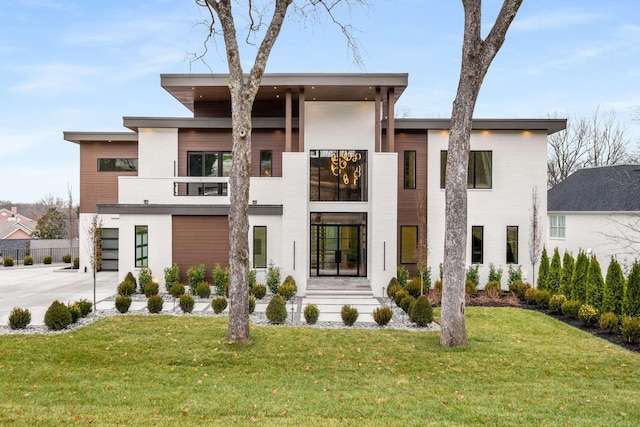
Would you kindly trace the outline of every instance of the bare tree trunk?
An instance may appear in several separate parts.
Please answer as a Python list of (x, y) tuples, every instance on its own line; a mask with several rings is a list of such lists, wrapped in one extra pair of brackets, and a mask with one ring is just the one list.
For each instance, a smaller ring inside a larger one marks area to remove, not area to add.
[(505, 0), (493, 27), (485, 40), (481, 39), (481, 0), (462, 0), (465, 16), (461, 71), (457, 94), (453, 105), (447, 157), (445, 195), (445, 231), (441, 322), (442, 328), (440, 341), (441, 345), (450, 347), (467, 345), (465, 314), (465, 278), (467, 227), (467, 171), (473, 113), (482, 82), (494, 57), (502, 45), (507, 31), (523, 0)]
[(539, 208), (540, 202), (537, 190), (537, 186), (534, 186), (532, 190), (532, 207), (530, 220), (529, 241), (529, 254), (533, 269), (532, 275), (533, 277), (532, 283), (535, 283), (535, 268), (540, 254), (541, 246), (541, 234), (540, 225)]

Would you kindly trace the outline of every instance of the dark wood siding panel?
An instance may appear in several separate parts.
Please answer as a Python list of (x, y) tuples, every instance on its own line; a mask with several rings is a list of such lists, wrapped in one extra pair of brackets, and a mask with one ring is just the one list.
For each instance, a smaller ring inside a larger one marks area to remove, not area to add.
[[(230, 101), (205, 101), (203, 102), (196, 102), (194, 108), (194, 116), (199, 117), (226, 118), (231, 117), (231, 106)], [(285, 99), (283, 95), (281, 98), (275, 101), (255, 101), (253, 106), (252, 113), (253, 117), (285, 117)], [(297, 100), (292, 100), (292, 117), (298, 117), (298, 104)]]
[(172, 260), (180, 266), (180, 276), (183, 283), (187, 286), (187, 271), (190, 266), (204, 264), (206, 271), (206, 280), (212, 283), (211, 272), (216, 263), (228, 268), (229, 250), (229, 232), (228, 217), (224, 216), (172, 216)]
[(178, 136), (178, 176), (187, 176), (187, 152), (192, 151), (232, 151), (232, 138), (230, 129), (215, 130), (189, 129), (180, 129)]
[[(395, 147), (398, 154), (398, 244), (399, 251), (401, 246), (400, 237), (400, 227), (404, 225), (419, 225), (418, 212), (418, 195), (421, 194), (426, 198), (427, 180), (427, 131), (404, 131), (395, 133)], [(404, 189), (404, 151), (412, 151), (416, 151), (416, 189)], [(415, 265), (406, 265), (411, 274), (415, 274)], [(398, 252), (398, 264), (400, 260), (400, 255)]]
[(282, 153), (285, 147), (285, 133), (283, 129), (254, 129), (252, 133), (251, 177), (260, 177), (260, 150), (272, 150), (272, 177), (282, 177)]
[(118, 176), (136, 176), (137, 172), (97, 172), (97, 158), (138, 158), (138, 152), (137, 142), (115, 142), (109, 143), (105, 141), (103, 142), (81, 142), (80, 147), (80, 213), (97, 213), (97, 204), (113, 204), (118, 203)]

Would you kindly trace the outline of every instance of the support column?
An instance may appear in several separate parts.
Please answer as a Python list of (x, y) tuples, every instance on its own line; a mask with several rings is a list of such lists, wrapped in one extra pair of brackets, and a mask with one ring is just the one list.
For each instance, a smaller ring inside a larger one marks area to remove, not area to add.
[(382, 118), (381, 111), (381, 92), (379, 87), (376, 87), (375, 98), (375, 152), (382, 152), (381, 139), (381, 122)]
[(299, 127), (298, 125), (299, 131), (299, 143), (298, 152), (305, 152), (304, 135), (304, 125), (305, 99), (304, 88), (301, 88), (299, 94)]
[(387, 92), (387, 108), (388, 112), (387, 117), (387, 148), (388, 152), (395, 152), (395, 127), (394, 116), (395, 112), (394, 107), (395, 98), (394, 93), (394, 88), (389, 88)]
[(292, 103), (291, 90), (287, 89), (286, 93), (285, 102), (285, 152), (292, 152)]

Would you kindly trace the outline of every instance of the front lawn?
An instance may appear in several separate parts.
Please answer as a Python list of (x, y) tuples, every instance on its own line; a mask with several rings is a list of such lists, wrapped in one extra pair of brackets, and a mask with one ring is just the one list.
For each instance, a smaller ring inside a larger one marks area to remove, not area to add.
[(69, 333), (33, 336), (8, 335), (0, 337), (0, 425), (64, 425), (87, 423), (98, 425), (403, 425), (640, 425), (640, 356), (589, 335), (538, 312), (513, 308), (469, 307), (468, 312), (469, 348), (449, 349), (439, 347), (437, 333), (384, 330), (277, 327), (253, 327), (251, 345), (230, 345), (226, 343), (226, 318), (187, 316), (114, 316)]

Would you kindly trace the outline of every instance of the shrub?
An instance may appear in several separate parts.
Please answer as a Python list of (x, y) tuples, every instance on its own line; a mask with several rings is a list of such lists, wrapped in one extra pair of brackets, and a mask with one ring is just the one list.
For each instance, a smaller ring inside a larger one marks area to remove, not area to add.
[(287, 283), (292, 284), (297, 288), (295, 280), (292, 275), (288, 275), (284, 280), (283, 283)]
[(128, 295), (118, 295), (115, 300), (115, 306), (118, 312), (122, 313), (126, 313), (129, 309), (132, 301), (132, 298)]
[(291, 300), (295, 294), (296, 293), (296, 289), (295, 284), (285, 282), (277, 287), (277, 293), (280, 295), (287, 301)]
[(405, 287), (408, 279), (408, 275), (409, 275), (408, 271), (403, 265), (397, 267), (397, 272), (396, 277), (399, 284), (403, 287)]
[(400, 306), (400, 303), (404, 297), (405, 298), (408, 295), (406, 291), (403, 289), (401, 289), (396, 292), (394, 296), (394, 301), (396, 304), (396, 305)]
[(520, 301), (526, 301), (526, 292), (531, 286), (522, 282), (523, 281), (514, 281), (509, 283), (509, 291), (513, 293)]
[(256, 300), (255, 296), (251, 295), (249, 295), (248, 300), (249, 310), (249, 314), (251, 314), (255, 311), (256, 305)]
[(431, 274), (431, 269), (432, 268), (428, 267), (426, 269), (422, 269), (418, 268), (416, 276), (418, 278), (422, 277), (423, 289), (423, 294), (426, 294), (431, 287), (431, 281), (432, 283)]
[(509, 264), (508, 273), (508, 277), (509, 283), (511, 283), (517, 281), (522, 281), (522, 269), (520, 265), (515, 266), (515, 267), (511, 264)]
[[(191, 313), (193, 309), (195, 304), (195, 300), (193, 296), (190, 294), (184, 294), (183, 292), (183, 294), (179, 296), (179, 306), (183, 313)], [(182, 285), (183, 289), (184, 291), (184, 285)]]
[(416, 301), (414, 297), (410, 295), (406, 295), (400, 302), (398, 305), (405, 313), (409, 314), (410, 312), (410, 308), (412, 303)]
[(503, 272), (502, 268), (500, 268), (496, 269), (495, 265), (492, 263), (489, 264), (488, 282), (498, 282), (500, 285)]
[(124, 281), (129, 281), (134, 284), (134, 293), (137, 286), (137, 281), (135, 277), (132, 272), (128, 272), (125, 277)]
[(598, 322), (599, 318), (599, 313), (597, 309), (588, 304), (583, 304), (578, 311), (578, 318), (584, 325), (589, 326), (594, 326)]
[(502, 291), (500, 282), (496, 281), (490, 281), (485, 285), (484, 292), (486, 296), (492, 299), (496, 299), (500, 297)]
[(418, 298), (413, 305), (410, 314), (410, 320), (415, 323), (419, 327), (425, 327), (429, 325), (433, 320), (433, 310), (429, 301), (427, 297), (423, 295)]
[(14, 265), (14, 261), (13, 258), (9, 257), (4, 257), (3, 259), (3, 263), (4, 267), (10, 267)]
[(275, 264), (270, 260), (268, 267), (266, 275), (266, 282), (267, 286), (273, 295), (277, 293), (277, 289), (280, 284), (280, 268), (275, 266)]
[[(178, 264), (173, 263), (171, 267), (164, 268), (164, 275), (165, 287), (168, 293), (172, 294), (171, 291), (174, 284), (180, 282), (180, 270)], [(183, 294), (184, 292), (184, 285), (183, 287)]]
[(52, 256), (44, 256), (43, 259), (43, 263), (46, 264), (51, 264), (52, 262)]
[(23, 265), (27, 266), (28, 265), (33, 265), (33, 258), (30, 256), (25, 256), (23, 260)]
[(571, 279), (573, 272), (575, 261), (572, 255), (566, 250), (562, 262), (562, 269), (560, 282), (560, 286), (557, 292), (566, 296), (570, 296), (571, 286)]
[(80, 260), (79, 257), (75, 257), (77, 258), (74, 258), (73, 263), (73, 269), (79, 269), (79, 264)]
[(219, 264), (215, 264), (215, 265), (212, 271), (212, 276), (213, 284), (216, 289), (216, 295), (226, 295), (225, 289), (225, 285), (229, 283), (229, 272), (228, 268), (224, 268)]
[(546, 280), (549, 270), (550, 266), (550, 262), (548, 254), (545, 247), (543, 247), (539, 267), (536, 285), (538, 289), (546, 289)]
[(387, 293), (388, 297), (393, 299), (395, 296), (396, 292), (397, 292), (404, 289), (397, 283), (390, 285), (387, 289)]
[(566, 297), (562, 294), (557, 294), (552, 296), (549, 302), (549, 312), (552, 314), (561, 314), (562, 312), (562, 305), (567, 301)]
[(287, 317), (286, 307), (286, 303), (284, 298), (281, 295), (277, 294), (272, 297), (269, 303), (266, 310), (266, 316), (269, 321), (273, 324), (281, 324), (285, 322)]
[(545, 290), (549, 291), (551, 295), (558, 293), (559, 288), (561, 283), (562, 269), (561, 261), (558, 249), (559, 248), (555, 247), (553, 255), (547, 276), (545, 282)]
[(540, 291), (536, 288), (528, 288), (525, 292), (524, 298), (527, 303), (532, 304), (532, 305), (536, 303), (536, 294)]
[(27, 309), (23, 309), (15, 306), (11, 312), (8, 319), (8, 323), (11, 329), (24, 329), (30, 324), (31, 320), (31, 312)]
[(82, 317), (86, 317), (89, 313), (90, 314), (93, 308), (93, 304), (90, 300), (82, 299), (78, 301), (74, 304), (77, 304), (80, 309)]
[(251, 293), (258, 299), (262, 299), (265, 297), (266, 293), (266, 288), (264, 285), (260, 284), (256, 284), (251, 288)]
[(343, 322), (346, 326), (351, 326), (355, 323), (357, 319), (359, 314), (357, 309), (348, 305), (344, 305), (341, 310), (341, 315)]
[(624, 289), (625, 281), (622, 270), (616, 259), (612, 257), (607, 272), (603, 292), (603, 302), (601, 308), (603, 312), (612, 312), (621, 317), (623, 310)]
[(319, 317), (319, 310), (316, 304), (307, 304), (305, 307), (303, 314), (306, 322), (311, 325), (316, 324), (317, 321)]
[(602, 306), (602, 302), (604, 283), (600, 265), (595, 255), (591, 257), (591, 258), (587, 272), (586, 281), (586, 298), (585, 302), (593, 307), (600, 309)]
[(144, 291), (145, 296), (148, 297), (155, 295), (158, 295), (159, 291), (159, 284), (156, 282), (150, 282), (145, 286)]
[(621, 329), (623, 336), (631, 343), (640, 341), (640, 318), (638, 317), (625, 316), (623, 319)]
[(637, 317), (640, 316), (640, 264), (636, 261), (632, 267), (628, 279), (623, 302), (623, 310), (627, 316)]
[(223, 296), (219, 296), (215, 298), (214, 298), (212, 302), (212, 308), (216, 314), (220, 314), (221, 313), (226, 309), (228, 304), (226, 298)]
[(197, 285), (205, 280), (205, 264), (201, 264), (197, 266), (190, 266), (187, 271), (188, 282), (192, 295), (196, 295), (196, 289)]
[(196, 289), (195, 293), (199, 298), (203, 298), (207, 299), (210, 297), (211, 293), (211, 287), (209, 283), (204, 281), (199, 283), (196, 287)]
[(561, 309), (562, 313), (565, 317), (576, 318), (578, 317), (578, 312), (581, 305), (580, 301), (576, 300), (566, 300), (562, 305)]
[(71, 263), (71, 256), (70, 254), (66, 254), (62, 256), (62, 259), (64, 263)]
[(250, 270), (248, 274), (248, 280), (249, 292), (251, 293), (253, 287), (257, 282), (257, 278), (256, 280), (257, 275), (257, 271), (254, 269), (252, 270)]
[(600, 328), (607, 333), (614, 333), (618, 331), (619, 326), (619, 322), (618, 317), (612, 312), (608, 312), (601, 315), (599, 321)]
[(434, 286), (433, 289), (438, 293), (442, 293), (442, 280), (437, 280), (434, 282)]
[(44, 322), (47, 327), (52, 330), (59, 330), (64, 329), (72, 323), (72, 316), (67, 306), (56, 299), (49, 307), (45, 313)]
[(140, 289), (140, 293), (145, 294), (145, 289), (147, 285), (153, 282), (153, 279), (152, 272), (148, 267), (144, 266), (140, 269), (138, 276), (138, 285)]
[(224, 290), (224, 295), (227, 299), (229, 296), (229, 283), (227, 283), (229, 282), (225, 283), (224, 288), (223, 286)]
[(405, 289), (407, 293), (415, 298), (417, 298), (422, 294), (423, 286), (420, 277), (416, 277), (412, 279), (406, 284)]
[(373, 317), (375, 322), (380, 326), (385, 326), (391, 321), (393, 313), (390, 307), (377, 307), (373, 312)]
[(551, 296), (550, 291), (546, 290), (538, 290), (538, 291), (535, 295), (535, 305), (541, 309), (548, 309)]
[(465, 294), (468, 296), (476, 296), (477, 294), (477, 287), (474, 281), (470, 280), (471, 279), (466, 279), (465, 282)]
[(170, 294), (175, 298), (181, 298), (179, 297), (185, 294), (185, 287), (182, 283), (176, 282), (178, 283), (174, 283), (171, 287)]
[(387, 294), (390, 298), (394, 298), (390, 295), (389, 294), (389, 288), (390, 290), (393, 286), (397, 286), (402, 287), (399, 283), (396, 277), (392, 277), (389, 282), (387, 286)]
[(466, 280), (472, 281), (475, 286), (475, 288), (477, 288), (479, 284), (479, 264), (473, 264), (475, 265), (470, 265), (466, 271)]
[(76, 323), (81, 316), (81, 312), (79, 307), (75, 304), (68, 304), (67, 308), (68, 308), (72, 318), (72, 323)]
[(163, 298), (159, 295), (153, 295), (149, 297), (148, 296), (147, 305), (148, 311), (151, 313), (156, 314), (161, 312), (163, 307)]
[(578, 255), (575, 262), (570, 288), (571, 286), (571, 292), (570, 296), (572, 300), (577, 300), (582, 302), (586, 302), (586, 286), (587, 274), (589, 266), (589, 259), (585, 253), (581, 251)]
[(128, 296), (134, 294), (135, 292), (135, 284), (125, 279), (124, 281), (119, 284), (117, 289), (118, 295)]

